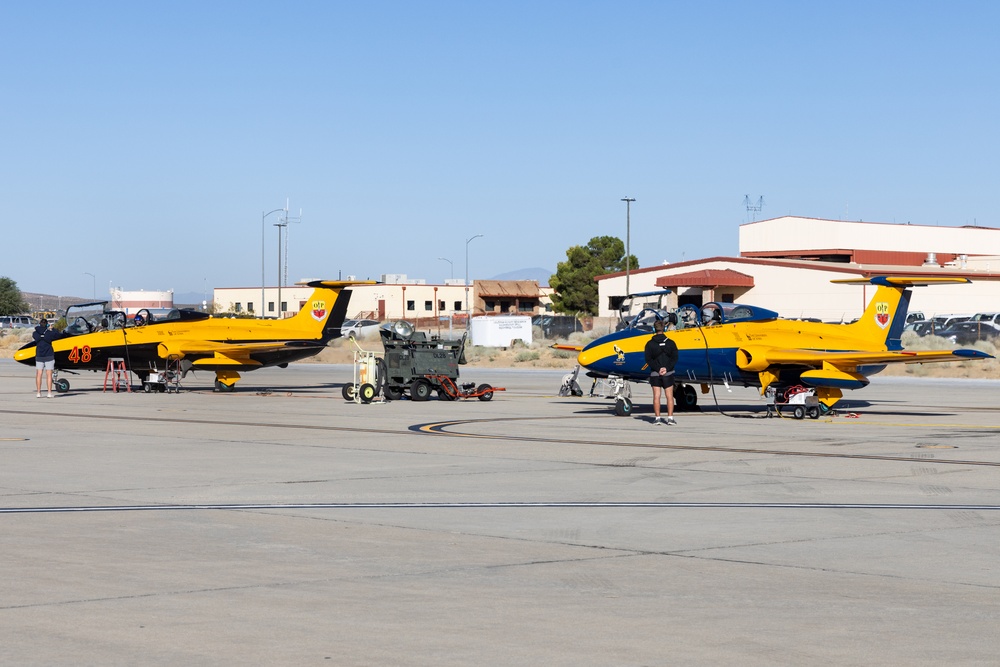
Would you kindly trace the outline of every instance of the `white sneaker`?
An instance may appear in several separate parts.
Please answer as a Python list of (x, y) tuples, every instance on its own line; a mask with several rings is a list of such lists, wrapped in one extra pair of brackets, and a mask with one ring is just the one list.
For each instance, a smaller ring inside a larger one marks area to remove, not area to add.
[(40, 392), (36, 392), (36, 396), (37, 398), (41, 398), (41, 394)]
[(676, 420), (672, 417), (667, 417), (666, 421), (666, 425), (675, 425), (677, 424)]
[(652, 423), (655, 425), (663, 425), (664, 423), (661, 417), (655, 417)]
[(47, 395), (47, 398), (53, 398), (54, 396), (50, 391)]

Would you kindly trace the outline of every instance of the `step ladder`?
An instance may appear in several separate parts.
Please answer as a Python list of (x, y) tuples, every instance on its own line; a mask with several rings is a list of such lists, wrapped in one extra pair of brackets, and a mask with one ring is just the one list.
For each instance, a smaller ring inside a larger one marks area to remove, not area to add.
[(126, 369), (125, 363), (123, 358), (109, 358), (106, 370), (104, 382), (104, 391), (108, 391), (109, 379), (112, 391), (117, 392), (120, 390), (131, 392), (130, 372)]

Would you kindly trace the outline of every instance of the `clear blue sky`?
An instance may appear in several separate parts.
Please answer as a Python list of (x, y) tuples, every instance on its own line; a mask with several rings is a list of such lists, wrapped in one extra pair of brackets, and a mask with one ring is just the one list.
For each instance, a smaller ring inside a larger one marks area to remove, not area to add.
[[(1000, 38), (1000, 2), (972, 2), (355, 2), (344, 2), (4, 2), (0, 8), (4, 35), (0, 68), (0, 181), (4, 245), (0, 270), (29, 292), (104, 297), (109, 285), (184, 293), (220, 286), (255, 286), (261, 279), (261, 214), (289, 203), (303, 221), (290, 227), (288, 279), (400, 273), (438, 283), (449, 276), (464, 277), (467, 237), (485, 234), (468, 245), (472, 279), (528, 267), (554, 269), (568, 248), (598, 235), (625, 236), (625, 196), (632, 196), (631, 245), (642, 266), (738, 252), (738, 226), (749, 219), (742, 198), (765, 197), (760, 219), (785, 215), (922, 224), (1000, 226)], [(277, 282), (275, 214), (266, 221), (267, 284)]]

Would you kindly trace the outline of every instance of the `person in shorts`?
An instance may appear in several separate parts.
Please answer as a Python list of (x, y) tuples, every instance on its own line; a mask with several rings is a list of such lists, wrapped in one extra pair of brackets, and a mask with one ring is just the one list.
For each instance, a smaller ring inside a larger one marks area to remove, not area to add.
[(33, 332), (33, 337), (36, 342), (35, 358), (36, 362), (36, 397), (41, 397), (43, 371), (47, 376), (47, 397), (52, 398), (54, 365), (55, 357), (52, 342), (61, 337), (59, 333), (53, 329), (49, 328), (47, 319), (43, 318)]
[[(646, 365), (650, 372), (650, 383), (653, 393), (654, 425), (664, 424), (673, 425), (677, 423), (673, 416), (674, 402), (673, 398), (674, 382), (674, 369), (678, 359), (678, 350), (676, 344), (664, 334), (664, 323), (661, 319), (654, 323), (654, 335), (647, 343), (644, 349)], [(661, 420), (660, 411), (661, 393), (666, 394), (667, 416), (665, 421)]]

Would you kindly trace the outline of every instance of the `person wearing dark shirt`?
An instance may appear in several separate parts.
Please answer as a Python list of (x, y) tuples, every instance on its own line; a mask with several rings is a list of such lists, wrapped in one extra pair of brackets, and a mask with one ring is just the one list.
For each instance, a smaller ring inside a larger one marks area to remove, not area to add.
[(52, 342), (60, 338), (60, 333), (48, 327), (48, 321), (43, 318), (33, 332), (33, 337), (36, 342), (35, 358), (36, 362), (36, 397), (41, 397), (42, 382), (43, 372), (47, 373), (47, 397), (52, 398), (54, 365), (55, 357)]
[[(664, 324), (662, 320), (657, 320), (654, 324), (655, 334), (647, 343), (644, 349), (646, 365), (650, 372), (650, 383), (653, 392), (654, 424), (659, 425), (663, 424), (672, 425), (677, 423), (673, 416), (674, 402), (673, 398), (674, 380), (674, 370), (678, 357), (678, 350), (676, 344), (669, 338), (664, 335)], [(666, 422), (661, 419), (660, 412), (661, 392), (666, 395), (667, 415)]]

